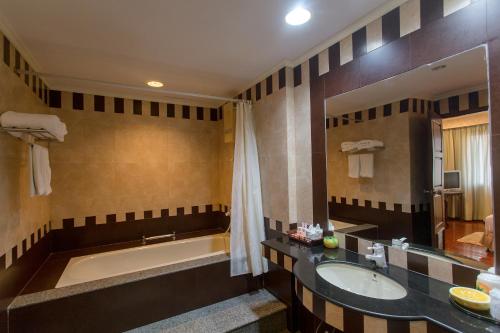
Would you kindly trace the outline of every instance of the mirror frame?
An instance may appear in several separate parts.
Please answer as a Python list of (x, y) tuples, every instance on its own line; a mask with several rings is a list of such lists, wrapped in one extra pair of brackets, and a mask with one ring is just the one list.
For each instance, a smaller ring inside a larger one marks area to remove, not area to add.
[[(325, 105), (328, 98), (360, 88), (425, 65), (457, 54), (484, 45), (488, 56), (488, 64), (490, 119), (490, 128), (492, 148), (492, 171), (493, 213), (500, 211), (500, 175), (500, 155), (500, 22), (493, 17), (500, 17), (500, 5), (493, 0), (481, 0), (471, 4), (457, 13), (439, 19), (425, 25), (420, 29), (384, 45), (373, 51), (356, 56), (348, 63), (340, 65), (340, 46), (338, 42), (329, 48), (330, 68), (327, 73), (319, 76), (319, 55), (312, 56), (309, 61), (311, 128), (311, 148), (313, 203), (313, 222), (321, 224), (323, 228), (327, 228), (328, 218), (326, 139)], [(495, 261), (496, 273), (500, 274), (500, 241), (495, 241)], [(500, 239), (500, 219), (494, 218), (495, 240)]]

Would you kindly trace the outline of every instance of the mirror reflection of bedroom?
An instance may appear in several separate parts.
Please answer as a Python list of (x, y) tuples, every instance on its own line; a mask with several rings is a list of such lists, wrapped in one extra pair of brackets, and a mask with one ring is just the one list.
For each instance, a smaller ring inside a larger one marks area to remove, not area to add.
[(396, 239), (406, 238), (411, 250), (431, 252), (465, 263), (483, 267), (493, 266), (493, 234), (490, 145), (488, 98), (487, 62), (485, 48), (479, 47), (356, 90), (326, 99), (327, 121), (327, 157), (329, 218), (337, 228), (354, 228), (365, 237), (389, 243)]

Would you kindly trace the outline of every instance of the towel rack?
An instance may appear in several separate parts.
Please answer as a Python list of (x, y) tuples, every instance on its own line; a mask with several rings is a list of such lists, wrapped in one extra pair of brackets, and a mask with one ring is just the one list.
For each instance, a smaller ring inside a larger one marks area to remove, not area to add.
[(33, 140), (27, 138), (31, 137), (30, 136), (34, 139), (41, 140), (47, 140), (51, 141), (53, 140), (57, 140), (55, 136), (46, 130), (44, 129), (19, 128), (15, 127), (0, 127), (0, 130), (9, 133), (21, 133), (20, 139), (29, 143), (32, 143)]
[(344, 151), (340, 150), (338, 151), (342, 153), (353, 154), (372, 153), (375, 152), (380, 151), (385, 149), (385, 147), (375, 147), (371, 148), (368, 148), (356, 149), (348, 151)]

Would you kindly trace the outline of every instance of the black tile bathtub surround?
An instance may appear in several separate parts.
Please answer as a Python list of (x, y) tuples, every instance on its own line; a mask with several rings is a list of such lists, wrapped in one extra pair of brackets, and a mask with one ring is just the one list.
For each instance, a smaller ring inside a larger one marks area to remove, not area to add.
[(249, 292), (257, 290), (261, 287), (260, 280), (247, 275), (236, 277), (230, 277), (230, 268), (229, 259), (221, 262), (205, 265), (110, 287), (34, 304), (10, 309), (9, 314), (9, 324), (10, 332), (31, 332), (35, 326), (37, 332), (48, 332), (52, 333), (63, 332), (121, 332), (214, 303)]
[[(500, 327), (464, 314), (449, 303), (448, 296), (448, 291), (451, 285), (399, 267), (391, 265), (386, 269), (374, 268), (374, 264), (355, 252), (342, 249), (326, 249), (321, 246), (311, 248), (303, 246), (285, 237), (264, 241), (264, 256), (270, 258), (270, 248), (293, 258), (294, 262), (293, 272), (297, 280), (297, 295), (301, 300), (304, 287), (313, 293), (312, 305), (315, 315), (324, 321), (325, 315), (323, 302), (327, 301), (343, 308), (344, 321), (344, 332), (362, 332), (363, 314), (387, 319), (388, 332), (403, 332), (407, 330), (399, 331), (389, 330), (389, 328), (407, 327), (404, 322), (422, 320), (428, 321), (428, 332), (440, 332), (450, 330), (457, 332), (476, 332), (481, 331), (500, 332)], [(374, 300), (345, 291), (326, 282), (315, 271), (317, 265), (324, 262), (329, 262), (333, 260), (362, 266), (370, 269), (374, 269), (380, 274), (385, 275), (398, 282), (406, 288), (408, 294), (405, 298), (398, 300)], [(357, 318), (361, 326), (354, 329), (355, 324), (352, 318)], [(352, 236), (345, 235), (347, 244), (347, 238)]]

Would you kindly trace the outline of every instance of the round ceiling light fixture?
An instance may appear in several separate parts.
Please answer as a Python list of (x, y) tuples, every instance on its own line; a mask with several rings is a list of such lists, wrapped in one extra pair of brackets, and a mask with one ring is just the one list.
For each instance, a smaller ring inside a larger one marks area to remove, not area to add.
[(302, 7), (298, 7), (286, 14), (285, 20), (289, 25), (296, 26), (301, 25), (305, 23), (310, 20), (311, 16), (311, 12), (307, 10)]
[(148, 86), (156, 88), (160, 88), (164, 86), (164, 84), (162, 82), (158, 81), (148, 81), (147, 84)]

